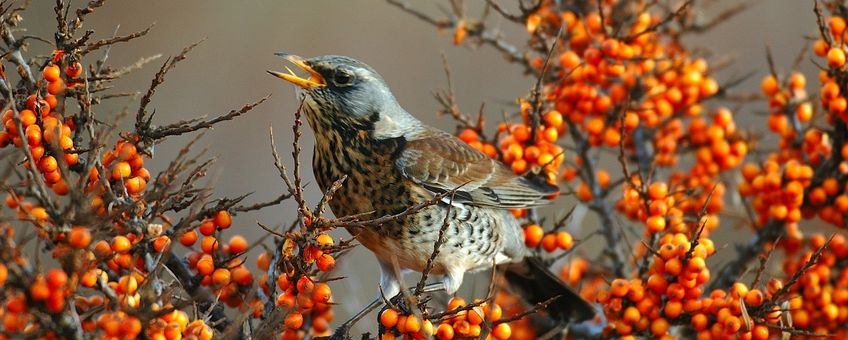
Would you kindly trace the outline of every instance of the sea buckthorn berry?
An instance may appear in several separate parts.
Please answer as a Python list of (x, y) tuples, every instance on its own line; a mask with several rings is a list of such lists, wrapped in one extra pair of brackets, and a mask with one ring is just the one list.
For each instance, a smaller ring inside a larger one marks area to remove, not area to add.
[(840, 47), (831, 47), (827, 54), (827, 60), (830, 67), (836, 68), (840, 68), (845, 65), (846, 60), (846, 56), (844, 50)]
[(499, 323), (493, 328), (492, 332), (492, 336), (496, 339), (502, 340), (504, 339), (508, 339), (510, 338), (512, 334), (512, 330), (508, 323)]
[(333, 270), (335, 266), (335, 260), (332, 255), (328, 254), (323, 254), (316, 259), (316, 266), (318, 270), (324, 272), (328, 272)]
[(234, 235), (230, 240), (228, 244), (228, 249), (231, 254), (239, 254), (243, 253), (247, 250), (248, 246), (248, 242), (243, 236), (239, 235)]
[(180, 243), (186, 247), (190, 247), (194, 245), (198, 238), (197, 233), (195, 230), (189, 230), (185, 232), (180, 236)]
[(71, 229), (68, 236), (68, 243), (73, 247), (78, 249), (82, 249), (88, 247), (92, 240), (91, 234), (88, 228), (80, 226), (76, 226)]
[(215, 267), (214, 261), (212, 257), (207, 254), (203, 254), (197, 262), (196, 267), (197, 271), (202, 275), (210, 275), (214, 273)]
[(223, 286), (229, 284), (231, 280), (231, 274), (229, 269), (223, 268), (219, 268), (214, 270), (212, 277), (213, 283), (219, 286)]
[(111, 244), (111, 250), (117, 253), (124, 253), (128, 252), (131, 248), (132, 244), (128, 238), (124, 236), (118, 235), (113, 238)]
[(421, 329), (421, 322), (419, 318), (414, 315), (411, 315), (407, 316), (405, 321), (404, 326), (406, 333), (418, 333)]
[(381, 325), (388, 329), (394, 328), (396, 324), (397, 326), (399, 316), (398, 312), (390, 308), (388, 308), (381, 312), (379, 317)]
[(546, 234), (542, 239), (542, 247), (545, 251), (549, 252), (553, 252), (557, 247), (557, 236), (554, 234)]
[(117, 162), (113, 168), (112, 173), (112, 180), (121, 180), (130, 176), (132, 172), (131, 166), (126, 162)]
[(540, 225), (536, 224), (530, 224), (524, 228), (525, 245), (531, 248), (537, 247), (542, 241), (544, 235), (544, 231)]
[(266, 251), (267, 252), (261, 252), (257, 257), (256, 263), (258, 268), (263, 271), (267, 271), (270, 267), (271, 259), (271, 254)]
[(162, 235), (154, 239), (153, 246), (153, 247), (155, 251), (161, 253), (165, 251), (170, 246), (171, 242), (171, 241), (170, 237), (163, 235)]
[(663, 216), (652, 216), (647, 219), (646, 224), (649, 231), (653, 233), (657, 233), (665, 230), (666, 226), (666, 218)]
[(303, 326), (304, 320), (303, 315), (299, 312), (295, 311), (291, 311), (284, 319), (284, 324), (288, 329), (292, 329), (294, 330), (299, 329)]
[(610, 293), (614, 296), (621, 297), (627, 295), (630, 288), (629, 284), (630, 283), (623, 279), (614, 279), (610, 285)]
[(319, 303), (329, 303), (332, 296), (330, 286), (325, 283), (316, 283), (312, 293), (312, 298), (314, 302)]
[(51, 82), (48, 84), (47, 89), (48, 93), (52, 95), (58, 95), (63, 93), (65, 89), (65, 83), (60, 78), (59, 80)]
[(227, 228), (231, 225), (232, 221), (230, 214), (225, 210), (221, 210), (216, 213), (213, 218), (215, 225), (223, 229)]
[(217, 228), (213, 221), (209, 220), (207, 220), (200, 224), (197, 229), (202, 235), (207, 236), (211, 236), (216, 232)]
[(217, 251), (219, 247), (219, 244), (218, 239), (212, 236), (206, 236), (208, 237), (204, 237), (201, 241), (201, 249), (202, 249), (204, 253), (211, 254)]
[(660, 182), (654, 182), (649, 186), (648, 190), (648, 194), (651, 200), (659, 200), (665, 198), (668, 193), (668, 187), (666, 183)]
[(54, 290), (57, 290), (65, 286), (68, 280), (68, 276), (63, 270), (59, 269), (52, 269), (46, 273), (46, 278), (47, 286)]
[(71, 78), (75, 78), (79, 77), (82, 73), (83, 69), (82, 65), (78, 62), (73, 62), (75, 63), (71, 63), (66, 66), (65, 71), (66, 75)]
[(573, 246), (573, 238), (571, 234), (567, 232), (561, 231), (556, 234), (556, 238), (557, 244), (558, 247), (564, 250), (568, 250), (572, 248)]
[(331, 246), (335, 243), (333, 239), (330, 235), (326, 234), (320, 234), (316, 237), (316, 241), (319, 245), (326, 246)]
[(59, 66), (51, 64), (51, 65), (46, 66), (42, 72), (44, 79), (51, 83), (60, 80), (61, 75), (61, 71), (59, 67)]
[(298, 292), (301, 293), (311, 293), (314, 288), (314, 284), (313, 282), (309, 277), (305, 276), (301, 276), (297, 281), (296, 286)]
[(53, 156), (45, 156), (40, 159), (38, 166), (40, 170), (45, 173), (50, 173), (58, 170), (58, 164), (56, 160)]

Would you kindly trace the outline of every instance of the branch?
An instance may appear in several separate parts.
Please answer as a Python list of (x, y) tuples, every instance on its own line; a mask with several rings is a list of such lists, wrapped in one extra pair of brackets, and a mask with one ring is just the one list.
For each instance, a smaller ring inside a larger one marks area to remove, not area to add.
[(150, 128), (149, 124), (146, 129), (139, 131), (139, 137), (157, 140), (170, 136), (181, 135), (190, 132), (213, 127), (213, 125), (223, 121), (228, 121), (240, 116), (248, 112), (268, 99), (271, 95), (267, 95), (253, 103), (244, 105), (240, 110), (232, 110), (228, 113), (209, 120), (201, 121), (197, 122), (193, 120), (176, 123), (161, 127)]

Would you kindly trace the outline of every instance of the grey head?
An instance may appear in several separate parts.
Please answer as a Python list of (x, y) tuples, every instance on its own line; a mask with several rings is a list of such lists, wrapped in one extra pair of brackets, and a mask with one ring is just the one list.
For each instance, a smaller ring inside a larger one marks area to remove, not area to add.
[(385, 81), (372, 67), (351, 57), (334, 55), (329, 55), (307, 58), (284, 53), (275, 53), (309, 74), (308, 78), (299, 77), (287, 67), (288, 73), (268, 71), (272, 75), (285, 80), (299, 87), (304, 96), (306, 114), (311, 115), (310, 120), (313, 129), (366, 130), (376, 139), (397, 138), (421, 130), (421, 123), (400, 106)]

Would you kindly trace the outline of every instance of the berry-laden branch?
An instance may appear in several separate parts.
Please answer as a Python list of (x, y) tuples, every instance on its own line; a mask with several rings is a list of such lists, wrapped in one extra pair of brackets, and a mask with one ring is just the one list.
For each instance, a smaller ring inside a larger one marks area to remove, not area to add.
[[(446, 1), (443, 17), (433, 16), (399, 0), (387, 3), (439, 29), (449, 30), (452, 43), (472, 47), (488, 45), (536, 80), (527, 93), (516, 94), (518, 107), (506, 106), (500, 123), (487, 132), (482, 105), (476, 118), (459, 110), (463, 90), (454, 86), (446, 61), (447, 89), (434, 94), (441, 113), (459, 122), (458, 138), (541, 187), (551, 186), (552, 211), (566, 217), (554, 222), (535, 208), (513, 210), (511, 215), (521, 223), (527, 255), (566, 262), (557, 275), (605, 315), (579, 324), (551, 318), (554, 299), (527, 305), (520, 294), (504, 288), (495, 267), (486, 293), (467, 299), (456, 295), (444, 303), (425, 286), (449, 236), (450, 212), (445, 219), (422, 276), (412, 290), (389, 298), (373, 326), (381, 339), (591, 337), (599, 338), (680, 337), (765, 339), (792, 336), (845, 338), (848, 303), (848, 239), (845, 232), (848, 203), (848, 64), (845, 45), (847, 12), (839, 1), (813, 1), (818, 33), (810, 47), (819, 75), (810, 78), (798, 71), (807, 58), (800, 52), (786, 75), (781, 73), (779, 53), (766, 53), (767, 72), (760, 85), (762, 96), (736, 92), (736, 86), (755, 71), (725, 78), (726, 60), (688, 45), (687, 33), (710, 34), (710, 30), (751, 5), (732, 5), (708, 19), (700, 2), (564, 1), (521, 1), (516, 4), (486, 0), (477, 19), (463, 0)], [(301, 159), (301, 103), (292, 126), (292, 172), (284, 165), (271, 132), (271, 152), (284, 189), (266, 201), (248, 202), (250, 193), (222, 198), (205, 179), (215, 164), (196, 143), (212, 126), (227, 128), (225, 121), (242, 118), (267, 96), (220, 115), (162, 124), (153, 120), (168, 114), (168, 107), (151, 107), (167, 76), (197, 44), (164, 61), (145, 91), (121, 90), (123, 76), (158, 58), (139, 56), (132, 65), (113, 65), (109, 57), (111, 46), (126, 46), (148, 35), (153, 26), (124, 34), (115, 29), (102, 37), (86, 23), (109, 2), (90, 0), (73, 9), (70, 1), (57, 0), (53, 8), (56, 26), (49, 38), (24, 35), (28, 2), (0, 1), (0, 108), (0, 190), (7, 194), (0, 218), (0, 334), (14, 338), (322, 338), (351, 338), (350, 325), (361, 318), (334, 328), (335, 305), (349, 302), (350, 296), (333, 293), (335, 282), (361, 279), (335, 275), (333, 269), (355, 245), (354, 239), (336, 239), (328, 233), (341, 226), (353, 233), (396, 221), (453, 197), (456, 189), (438, 193), (427, 201), (383, 217), (368, 213), (336, 218), (327, 215), (335, 194), (346, 189), (346, 177), (337, 178), (316, 202), (306, 201)], [(290, 221), (257, 222), (261, 235), (252, 241), (236, 233), (239, 217), (289, 200), (295, 201), (298, 216)], [(736, 119), (748, 106), (733, 111), (719, 106), (723, 101), (765, 98), (768, 115), (751, 129), (738, 129)], [(160, 170), (151, 168), (152, 146), (178, 135), (193, 135)], [(135, 112), (112, 112), (101, 105), (106, 99), (139, 96)], [(603, 235), (603, 252), (576, 246), (572, 233), (580, 233), (579, 245), (595, 234)], [(739, 242), (736, 251), (713, 242), (714, 233), (731, 233)], [(27, 47), (32, 40), (53, 46), (48, 57), (32, 55)], [(517, 25), (527, 33), (508, 38), (495, 24)], [(564, 209), (558, 195), (573, 195), (579, 204)], [(724, 268), (710, 258), (719, 251), (730, 258)], [(132, 113), (133, 129), (122, 131), (121, 120)], [(747, 216), (742, 228), (730, 229), (737, 215)], [(583, 210), (599, 223), (583, 220)], [(741, 65), (744, 70), (763, 69), (756, 65)], [(740, 204), (727, 204), (737, 192)]]
[[(797, 71), (782, 77), (770, 52), (767, 56), (770, 72), (761, 85), (770, 111), (766, 124), (778, 141), (776, 150), (765, 148), (753, 138), (769, 131), (737, 130), (734, 111), (709, 106), (717, 100), (735, 100), (760, 97), (732, 92), (734, 87), (753, 72), (722, 84), (715, 79), (724, 65), (695, 57), (683, 40), (687, 33), (704, 33), (750, 6), (734, 5), (705, 20), (697, 2), (673, 4), (618, 2), (535, 2), (532, 8), (520, 2), (518, 12), (488, 0), (486, 8), (527, 29), (527, 48), (520, 58), (506, 57), (525, 66), (530, 74), (545, 74), (543, 85), (519, 101), (519, 110), (499, 125), (495, 140), (480, 140), (484, 132), (466, 123), (458, 137), (491, 157), (501, 160), (518, 174), (541, 174), (549, 184), (564, 185), (598, 216), (601, 225), (593, 231), (605, 235), (606, 268), (596, 268), (578, 254), (562, 271), (564, 281), (582, 286), (582, 295), (600, 304), (606, 317), (601, 323), (578, 327), (579, 334), (600, 337), (678, 336), (768, 338), (779, 335), (843, 335), (846, 328), (835, 325), (848, 295), (821, 304), (820, 292), (836, 289), (845, 261), (834, 260), (846, 252), (844, 230), (848, 205), (848, 148), (845, 144), (848, 81), (844, 43), (846, 28), (844, 8), (835, 2), (814, 3), (821, 38), (811, 46), (815, 55), (828, 61), (818, 78), (821, 83), (820, 103), (807, 96), (805, 77)], [(748, 213), (753, 233), (746, 236), (723, 269), (715, 273), (706, 260), (718, 250), (710, 234), (726, 229), (727, 218), (735, 216), (737, 207), (725, 207), (726, 195), (735, 191), (742, 196), (738, 213)], [(399, 2), (391, 3), (435, 26), (454, 28), (453, 42), (461, 42), (486, 20), (471, 18), (453, 2), (450, 19), (439, 20)], [(558, 228), (546, 232), (534, 211), (514, 211), (515, 217), (526, 218), (525, 245), (550, 252), (561, 248)], [(840, 228), (831, 241), (805, 230), (814, 217)], [(784, 255), (783, 278), (767, 267), (774, 253)], [(617, 154), (620, 173), (611, 173), (604, 161), (609, 150)], [(761, 258), (752, 286), (746, 285), (749, 262)], [(639, 236), (634, 245), (623, 236), (631, 232)], [(762, 157), (758, 164), (744, 158), (752, 153)], [(795, 70), (804, 59), (802, 51), (791, 69)], [(815, 251), (801, 252), (807, 244)], [(571, 244), (564, 235), (562, 245)]]

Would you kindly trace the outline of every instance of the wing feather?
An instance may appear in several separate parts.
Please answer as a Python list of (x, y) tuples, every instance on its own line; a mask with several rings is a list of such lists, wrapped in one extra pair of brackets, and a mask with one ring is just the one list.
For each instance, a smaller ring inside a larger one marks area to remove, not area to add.
[(545, 204), (549, 202), (544, 197), (556, 192), (557, 188), (538, 184), (516, 174), (499, 162), (490, 158), (452, 135), (435, 129), (428, 129), (407, 140), (404, 149), (395, 160), (395, 166), (405, 177), (436, 193), (449, 191), (461, 186), (454, 198), (455, 202), (479, 206), (505, 208), (520, 208)]

